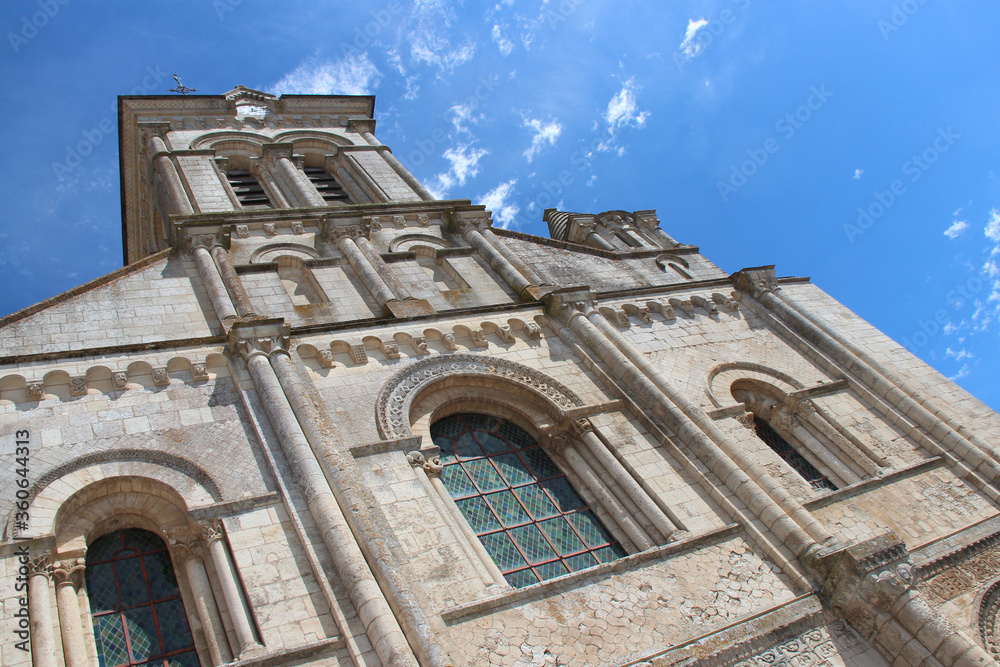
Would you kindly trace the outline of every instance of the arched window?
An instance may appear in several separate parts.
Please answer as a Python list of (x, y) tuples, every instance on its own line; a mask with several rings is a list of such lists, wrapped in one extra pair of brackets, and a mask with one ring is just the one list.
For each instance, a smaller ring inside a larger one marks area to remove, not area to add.
[(126, 529), (107, 534), (93, 542), (88, 548), (86, 563), (86, 585), (89, 596), (100, 667), (146, 665), (161, 667), (199, 667), (199, 662), (169, 554), (164, 541), (151, 532), (137, 529)]
[(758, 437), (762, 440), (779, 456), (794, 469), (817, 491), (826, 490), (836, 490), (837, 486), (831, 481), (786, 441), (765, 421), (755, 415), (754, 422), (754, 429)]
[(441, 449), (442, 477), (445, 486), (510, 585), (522, 587), (622, 557), (626, 552), (604, 527), (549, 456), (527, 432), (509, 421), (482, 414), (458, 414), (438, 421), (430, 428), (434, 443)]

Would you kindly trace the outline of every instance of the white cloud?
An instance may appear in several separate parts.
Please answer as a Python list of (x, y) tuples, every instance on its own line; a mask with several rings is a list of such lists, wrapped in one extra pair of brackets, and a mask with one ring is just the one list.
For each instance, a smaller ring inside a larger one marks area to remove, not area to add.
[(438, 175), (434, 184), (430, 189), (436, 198), (445, 198), (449, 190), (456, 185), (461, 186), (465, 184), (468, 179), (478, 174), (478, 164), (482, 157), (488, 154), (488, 150), (472, 147), (467, 144), (461, 144), (456, 147), (447, 149), (442, 156), (451, 163), (449, 170)]
[(964, 221), (954, 221), (948, 229), (943, 232), (949, 239), (955, 239), (965, 231), (969, 226), (967, 222), (963, 220)]
[(493, 40), (497, 45), (500, 52), (503, 56), (507, 56), (512, 52), (514, 45), (512, 41), (503, 36), (499, 24), (494, 24), (491, 34)]
[(965, 359), (973, 358), (973, 354), (969, 352), (964, 348), (958, 351), (954, 350), (950, 347), (948, 347), (945, 352), (945, 356), (954, 358), (957, 361), (961, 361)]
[(520, 210), (518, 206), (510, 201), (517, 178), (498, 185), (479, 199), (479, 203), (483, 205), (492, 212), (494, 221), (499, 223), (500, 228), (508, 228), (515, 219)]
[(643, 127), (649, 115), (649, 111), (639, 111), (636, 99), (636, 92), (638, 88), (633, 77), (623, 83), (621, 90), (611, 98), (604, 116), (605, 121), (611, 134), (617, 129), (626, 126)]
[(1000, 211), (994, 208), (991, 212), (991, 216), (984, 231), (987, 238), (988, 238), (994, 241), (1000, 242)]
[(703, 18), (697, 20), (689, 19), (684, 38), (678, 49), (683, 52), (688, 58), (692, 58), (698, 55), (704, 46), (695, 42), (699, 31), (708, 25), (709, 21)]
[(451, 27), (456, 20), (456, 15), (446, 0), (415, 0), (413, 14), (415, 25), (406, 36), (411, 46), (410, 55), (413, 63), (430, 65), (437, 68), (442, 73), (450, 73), (457, 67), (472, 59), (475, 55), (476, 45), (471, 39), (458, 46), (453, 46), (449, 37)]
[(859, 168), (857, 169), (856, 169), (853, 176), (854, 180), (860, 180), (864, 172), (864, 170)]
[(478, 105), (476, 101), (469, 101), (464, 104), (454, 105), (448, 109), (448, 113), (451, 121), (457, 132), (462, 132), (470, 134), (469, 124), (478, 124), (479, 121), (484, 118), (484, 113), (472, 114)]
[(271, 89), (277, 94), (317, 94), (321, 95), (340, 94), (353, 95), (370, 93), (376, 88), (381, 78), (381, 74), (377, 68), (368, 58), (366, 52), (359, 55), (350, 55), (339, 61), (325, 61), (321, 62), (314, 58), (301, 63), (296, 69), (282, 77)]
[(954, 382), (967, 376), (970, 372), (970, 368), (968, 364), (963, 364), (962, 368), (955, 374), (949, 377), (949, 381), (950, 380)]
[(539, 119), (534, 119), (524, 118), (523, 127), (529, 128), (532, 133), (532, 141), (531, 146), (523, 153), (529, 163), (534, 159), (535, 155), (543, 149), (545, 145), (554, 146), (563, 129), (561, 124), (557, 120), (553, 120), (546, 123)]

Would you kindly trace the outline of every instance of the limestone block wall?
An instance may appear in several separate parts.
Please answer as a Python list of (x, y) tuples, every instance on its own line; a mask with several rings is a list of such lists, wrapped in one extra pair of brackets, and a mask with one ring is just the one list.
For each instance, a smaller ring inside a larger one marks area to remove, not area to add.
[(187, 187), (195, 212), (202, 213), (226, 211), (233, 211), (235, 208), (220, 179), (220, 175), (215, 166), (210, 155), (178, 155), (177, 160), (178, 170)]
[(212, 336), (219, 330), (219, 324), (193, 261), (178, 254), (167, 252), (109, 275), (62, 295), (0, 320), (0, 356), (25, 355)]

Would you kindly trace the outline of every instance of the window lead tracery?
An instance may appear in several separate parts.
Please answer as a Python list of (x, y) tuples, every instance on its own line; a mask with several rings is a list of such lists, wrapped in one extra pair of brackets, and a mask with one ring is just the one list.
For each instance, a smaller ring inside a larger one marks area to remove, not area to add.
[(817, 491), (828, 490), (837, 490), (837, 486), (798, 452), (765, 421), (755, 416), (754, 421), (754, 429), (758, 437), (762, 440), (779, 456), (794, 469)]
[(458, 414), (438, 421), (431, 428), (432, 438), (441, 451), (442, 479), (449, 493), (511, 586), (519, 588), (622, 557), (627, 553), (604, 527), (564, 474), (537, 442), (527, 432), (505, 419), (481, 414)]
[(86, 563), (86, 582), (94, 625), (99, 664), (103, 667), (120, 667), (138, 665), (164, 667), (196, 667), (200, 665), (166, 544), (154, 533), (138, 529), (126, 529), (107, 534), (93, 542), (88, 549)]

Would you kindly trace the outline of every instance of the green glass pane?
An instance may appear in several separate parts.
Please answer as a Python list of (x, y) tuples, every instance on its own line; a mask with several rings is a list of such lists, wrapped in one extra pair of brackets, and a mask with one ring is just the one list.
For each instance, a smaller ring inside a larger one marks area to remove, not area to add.
[(192, 651), (167, 658), (167, 663), (168, 667), (200, 667), (200, 663), (196, 652)]
[(124, 612), (128, 635), (132, 651), (133, 660), (140, 661), (162, 653), (151, 608), (147, 606), (143, 606)]
[(561, 555), (564, 556), (586, 550), (586, 546), (583, 542), (577, 535), (564, 517), (559, 517), (539, 523), (542, 530)]
[(148, 590), (142, 571), (140, 559), (137, 557), (116, 561), (114, 565), (117, 573), (120, 592), (123, 607), (127, 608), (149, 601)]
[(555, 559), (557, 556), (536, 525), (527, 525), (511, 530), (510, 533), (529, 561), (533, 564), (549, 560)]
[(482, 497), (477, 497), (457, 501), (458, 506), (468, 521), (470, 525), (477, 534), (501, 529), (500, 524), (485, 502)]
[(491, 494), (486, 497), (505, 527), (509, 527), (526, 523), (531, 521), (530, 517), (525, 511), (512, 492), (508, 490), (499, 493)]
[(549, 498), (542, 490), (538, 484), (534, 484), (518, 488), (516, 492), (524, 505), (535, 519), (538, 520), (557, 515), (559, 511)]
[(142, 557), (148, 577), (153, 599), (162, 599), (178, 595), (178, 588), (170, 558), (166, 551), (146, 555)]
[(115, 552), (121, 549), (123, 545), (121, 530), (105, 535), (88, 545), (87, 552), (87, 560), (88, 566), (92, 563), (107, 560), (113, 556)]
[(102, 612), (115, 610), (119, 608), (119, 604), (112, 566), (110, 562), (86, 567), (86, 583), (90, 601), (91, 613), (96, 614)]
[(604, 545), (612, 541), (611, 537), (604, 528), (597, 518), (588, 510), (572, 514), (567, 517), (573, 526), (584, 540), (588, 547), (593, 548)]
[(541, 482), (541, 486), (545, 489), (556, 503), (561, 512), (571, 512), (583, 508), (586, 504), (565, 477), (559, 477)]
[(453, 498), (461, 497), (476, 494), (478, 492), (474, 485), (460, 465), (454, 464), (445, 466), (442, 472), (442, 480), (445, 486)]
[(535, 477), (527, 468), (517, 454), (511, 453), (492, 458), (493, 462), (504, 478), (511, 486), (517, 486), (535, 481)]
[(156, 614), (163, 643), (164, 651), (168, 653), (193, 647), (194, 644), (182, 603), (179, 599), (175, 599), (155, 605)]
[(453, 437), (467, 430), (467, 426), (459, 415), (452, 415), (436, 422), (431, 429), (432, 435), (439, 435)]
[(482, 457), (483, 453), (481, 448), (471, 433), (465, 433), (458, 438), (455, 442), (455, 450), (459, 458), (464, 459)]
[(585, 553), (567, 558), (564, 562), (570, 571), (574, 572), (597, 565), (598, 563), (597, 559), (590, 553)]
[(98, 655), (103, 660), (101, 664), (110, 666), (122, 664), (128, 664), (129, 660), (124, 630), (121, 619), (120, 614), (115, 613), (94, 617), (95, 633)]
[(533, 473), (538, 479), (542, 479), (562, 474), (558, 467), (554, 463), (548, 455), (539, 447), (535, 447), (524, 451), (521, 454), (528, 464)]
[(511, 450), (510, 446), (506, 441), (491, 434), (480, 431), (476, 431), (475, 435), (485, 453), (488, 455), (500, 454)]
[(480, 539), (489, 551), (495, 562), (501, 571), (505, 571), (525, 567), (527, 564), (515, 546), (509, 535), (503, 532), (499, 532), (480, 536)]
[(538, 583), (538, 577), (531, 569), (526, 569), (504, 575), (505, 578), (510, 585), (515, 588), (519, 588)]
[(524, 430), (509, 421), (504, 421), (497, 430), (497, 434), (508, 441), (517, 449), (535, 447), (538, 443)]
[(569, 570), (567, 568), (561, 561), (555, 561), (557, 562), (546, 563), (535, 568), (539, 578), (543, 581), (567, 574)]
[(595, 550), (593, 553), (596, 558), (602, 563), (611, 562), (627, 555), (623, 548), (618, 543)]
[(507, 486), (488, 459), (477, 459), (477, 460), (465, 462), (464, 466), (475, 482), (480, 490), (484, 493), (501, 489)]

